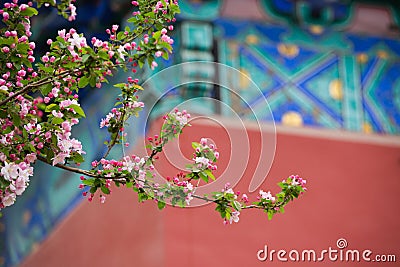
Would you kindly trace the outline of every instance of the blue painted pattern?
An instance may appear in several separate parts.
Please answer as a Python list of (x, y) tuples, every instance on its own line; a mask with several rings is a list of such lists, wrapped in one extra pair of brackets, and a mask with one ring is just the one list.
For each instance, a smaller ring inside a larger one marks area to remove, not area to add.
[[(317, 34), (293, 25), (289, 26), (233, 21), (219, 19), (215, 22), (221, 47), (220, 51), (222, 62), (242, 70), (254, 80), (267, 98), (272, 109), (275, 120), (279, 123), (285, 113), (294, 112), (300, 116), (304, 125), (371, 133), (372, 132), (396, 135), (400, 133), (400, 114), (397, 101), (400, 69), (400, 38), (395, 39), (372, 37), (333, 31), (322, 28)], [(252, 91), (241, 88), (236, 92), (250, 100), (242, 105), (243, 109), (256, 109), (260, 99), (251, 98)], [(229, 95), (225, 95), (224, 103), (232, 103)]]

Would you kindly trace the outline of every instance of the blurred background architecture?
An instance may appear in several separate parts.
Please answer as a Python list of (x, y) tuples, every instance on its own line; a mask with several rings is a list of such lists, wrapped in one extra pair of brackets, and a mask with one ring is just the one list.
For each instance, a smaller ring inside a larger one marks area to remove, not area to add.
[[(227, 66), (211, 64), (189, 65), (174, 76), (149, 80), (141, 97), (147, 107), (143, 115), (130, 125), (131, 143), (141, 144), (144, 134), (157, 131), (160, 124), (159, 117), (182, 103), (189, 102), (188, 112), (213, 118), (220, 124), (201, 119), (194, 122), (193, 127), (186, 129), (179, 141), (184, 154), (190, 157), (190, 147), (184, 148), (185, 144), (204, 136), (212, 138), (220, 149), (222, 157), (219, 174), (228, 166), (231, 153), (230, 135), (241, 136), (238, 120), (243, 123), (249, 138), (250, 158), (248, 166), (236, 165), (237, 173), (245, 172), (237, 187), (242, 192), (247, 190), (263, 148), (261, 140), (270, 133), (274, 121), (277, 126), (276, 151), (271, 170), (262, 186), (276, 192), (275, 183), (293, 173), (298, 173), (309, 181), (309, 192), (294, 203), (288, 205), (287, 213), (267, 222), (266, 215), (251, 211), (243, 213), (239, 224), (226, 227), (211, 206), (183, 210), (170, 207), (159, 213), (153, 203), (138, 204), (130, 190), (116, 189), (104, 205), (86, 202), (78, 188), (79, 176), (45, 166), (38, 167), (27, 191), (13, 206), (4, 210), (4, 216), (0, 220), (0, 266), (262, 266), (281, 266), (282, 262), (259, 262), (257, 252), (267, 244), (271, 249), (321, 249), (336, 248), (338, 238), (346, 238), (349, 249), (370, 250), (377, 254), (394, 254), (400, 262), (400, 215), (398, 211), (400, 180), (400, 5), (398, 1), (379, 0), (180, 0), (181, 13), (175, 26), (174, 54), (169, 61), (159, 62), (159, 70), (184, 62), (203, 61), (218, 62)], [(77, 21), (69, 25), (50, 10), (34, 22), (33, 30), (39, 49), (44, 51), (46, 39), (54, 37), (60, 27), (73, 27), (89, 36), (106, 37), (104, 29), (114, 24), (122, 24), (131, 11), (129, 1), (79, 0)], [(75, 133), (82, 140), (87, 152), (87, 163), (101, 155), (105, 149), (102, 145), (106, 132), (98, 130), (99, 121), (108, 111), (116, 92), (107, 86), (82, 95), (88, 119), (82, 121)], [(325, 260), (315, 265), (360, 266), (357, 262), (332, 262)], [(155, 73), (146, 68), (140, 75), (143, 82)], [(168, 163), (160, 165), (161, 172), (175, 171)], [(129, 73), (119, 73), (112, 80), (125, 80)], [(243, 74), (237, 75), (226, 66), (239, 70)], [(203, 83), (184, 83), (200, 79)], [(395, 262), (384, 266), (397, 266)]]

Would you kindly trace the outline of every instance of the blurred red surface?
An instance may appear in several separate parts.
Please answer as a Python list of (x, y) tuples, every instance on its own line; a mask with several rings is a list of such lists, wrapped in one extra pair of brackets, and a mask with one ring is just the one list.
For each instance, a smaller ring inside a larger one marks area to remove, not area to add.
[[(321, 262), (281, 262), (276, 259), (262, 262), (257, 259), (257, 252), (267, 245), (269, 249), (290, 251), (294, 249), (299, 251), (313, 249), (318, 253), (325, 249), (337, 249), (336, 243), (339, 238), (345, 238), (348, 244), (345, 250), (372, 250), (372, 258), (377, 254), (394, 254), (400, 262), (400, 214), (398, 209), (400, 181), (400, 149), (398, 145), (329, 138), (323, 136), (298, 134), (278, 130), (276, 152), (272, 167), (261, 188), (277, 192), (276, 183), (292, 174), (298, 174), (307, 180), (308, 192), (287, 206), (285, 213), (277, 215), (269, 222), (265, 213), (256, 210), (242, 211), (239, 223), (225, 226), (212, 205), (185, 209), (169, 207), (160, 212), (152, 202), (140, 204), (131, 189), (115, 188), (105, 204), (82, 202), (26, 260), (21, 266), (202, 266), (282, 266), (291, 263), (300, 266), (366, 266), (364, 262), (330, 261), (327, 255)], [(213, 124), (195, 124), (185, 130), (179, 141), (181, 150), (186, 157), (190, 157), (192, 152), (190, 142), (206, 136), (211, 137), (219, 148), (221, 156), (218, 172), (222, 172), (229, 164), (230, 147), (229, 136), (241, 133), (229, 128), (224, 129)], [(238, 174), (247, 169), (235, 190), (246, 192), (260, 153), (260, 133), (250, 127), (247, 131), (251, 148), (249, 166), (236, 166)], [(177, 171), (162, 158), (156, 167), (160, 172), (171, 175)], [(367, 266), (398, 266), (398, 263), (371, 263)], [(160, 120), (150, 131), (154, 133), (159, 127)], [(255, 199), (257, 192), (248, 195)]]

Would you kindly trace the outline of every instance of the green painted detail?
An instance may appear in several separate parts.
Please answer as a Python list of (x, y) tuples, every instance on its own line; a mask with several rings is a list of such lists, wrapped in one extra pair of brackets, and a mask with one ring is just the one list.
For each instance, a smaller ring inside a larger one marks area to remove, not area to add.
[(344, 92), (343, 106), (344, 126), (345, 129), (353, 131), (361, 131), (361, 128), (363, 120), (363, 113), (361, 95), (360, 79), (360, 75), (358, 65), (356, 61), (356, 57), (352, 55), (345, 55), (339, 59), (339, 68), (340, 76), (342, 77)]
[(185, 49), (181, 49), (179, 55), (180, 53), (181, 60), (182, 62), (197, 61), (211, 61), (213, 60), (213, 56), (210, 52), (206, 51), (192, 50)]
[(304, 2), (300, 2), (300, 3), (296, 5), (296, 13), (299, 19), (308, 24), (320, 24), (324, 25), (333, 23), (334, 16), (333, 12), (332, 7), (326, 6), (321, 10), (320, 18), (317, 19), (313, 18), (312, 13), (312, 6), (308, 3)]
[[(334, 63), (334, 65), (319, 73), (305, 83), (306, 89), (310, 91), (314, 95), (324, 103), (337, 114), (341, 114), (342, 110), (342, 100), (340, 97), (335, 99), (331, 95), (331, 88), (336, 81), (340, 87), (341, 81), (339, 75), (338, 65)], [(340, 94), (340, 88), (338, 94)]]
[(390, 8), (392, 15), (392, 17), (398, 28), (399, 26), (400, 28), (400, 9), (399, 7), (395, 8), (396, 7), (392, 6)]
[(394, 84), (393, 86), (394, 88), (394, 103), (396, 108), (399, 114), (400, 112), (400, 78), (398, 78)]
[(283, 22), (290, 24), (293, 22), (294, 15), (293, 13), (293, 17), (287, 16), (285, 16), (281, 14), (276, 11), (274, 5), (273, 7), (272, 1), (265, 0), (261, 0), (260, 2), (261, 6), (266, 14), (274, 20), (276, 21)]
[(223, 0), (211, 0), (207, 1), (201, 1), (199, 4), (199, 1), (180, 1), (179, 3), (181, 12), (179, 17), (184, 19), (201, 20), (212, 20), (218, 17), (222, 4)]
[(313, 48), (317, 47), (319, 51), (330, 51), (335, 50), (339, 52), (344, 52), (348, 51), (352, 48), (350, 43), (345, 39), (343, 34), (339, 32), (335, 31), (331, 31), (322, 38), (315, 38), (315, 35), (303, 30), (299, 27), (293, 26), (291, 31), (286, 34), (282, 35), (282, 40), (287, 43), (293, 43), (307, 47)]
[(367, 103), (373, 110), (375, 115), (379, 116), (379, 121), (382, 122), (385, 131), (392, 134), (396, 132), (396, 128), (391, 122), (385, 112), (377, 102), (375, 99), (374, 95), (378, 93), (379, 89), (378, 85), (381, 77), (383, 77), (385, 71), (388, 64), (388, 60), (380, 59), (376, 65), (374, 69), (374, 75), (371, 76), (366, 83), (364, 89), (364, 98)]
[(276, 21), (288, 23), (292, 26), (295, 24), (301, 24), (305, 26), (310, 25), (315, 25), (328, 26), (336, 30), (340, 30), (349, 25), (352, 20), (354, 16), (354, 10), (355, 8), (353, 4), (347, 5), (348, 10), (343, 10), (340, 12), (346, 12), (345, 16), (340, 19), (335, 19), (334, 14), (334, 8), (327, 4), (320, 6), (320, 16), (317, 18), (313, 16), (312, 12), (312, 8), (311, 4), (305, 1), (294, 1), (293, 4), (295, 8), (294, 12), (291, 14), (279, 12), (275, 6), (274, 7), (273, 1), (267, 0), (260, 0), (261, 6), (266, 14), (274, 20)]
[(331, 128), (339, 128), (340, 124), (331, 117), (319, 111), (317, 105), (305, 95), (295, 87), (288, 87), (287, 91), (287, 95), (289, 96), (292, 101), (294, 101), (301, 106), (304, 111), (309, 114), (313, 114), (315, 113), (319, 114), (316, 120), (320, 122), (324, 127)]
[(264, 92), (268, 92), (270, 88), (273, 83), (272, 82), (271, 75), (267, 73), (261, 69), (246, 57), (240, 55), (240, 66), (239, 70), (242, 74), (242, 76), (238, 77), (235, 87), (240, 94), (245, 100), (249, 101), (259, 96), (260, 96), (260, 92), (254, 85), (251, 80)]
[(184, 22), (181, 27), (182, 35), (182, 46), (187, 49), (204, 50), (208, 50), (212, 48), (213, 38), (212, 26), (208, 23), (198, 22)]

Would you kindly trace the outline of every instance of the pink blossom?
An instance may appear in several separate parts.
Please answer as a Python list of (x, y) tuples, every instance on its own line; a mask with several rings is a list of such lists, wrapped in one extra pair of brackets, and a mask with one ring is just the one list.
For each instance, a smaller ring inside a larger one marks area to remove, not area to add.
[(75, 5), (71, 3), (68, 8), (69, 8), (71, 12), (69, 17), (68, 20), (71, 21), (75, 20), (77, 14), (76, 11), (76, 7), (74, 6)]
[(62, 101), (61, 101), (59, 105), (61, 108), (65, 108), (68, 107), (73, 104), (76, 105), (80, 106), (78, 105), (80, 104), (76, 101), (78, 100), (72, 99), (74, 100), (67, 99)]
[(59, 30), (58, 33), (59, 36), (63, 38), (65, 38), (66, 31), (64, 28), (63, 30)]
[(69, 154), (68, 154), (64, 152), (62, 152), (58, 153), (53, 159), (53, 163), (52, 161), (53, 166), (59, 163), (63, 164), (65, 162), (65, 158), (69, 157)]
[(19, 166), (12, 162), (10, 164), (5, 161), (4, 163), (4, 167), (2, 167), (1, 172), (1, 173), (5, 180), (11, 181), (12, 179), (16, 179), (18, 175), (18, 172)]
[(5, 207), (13, 205), (16, 199), (16, 197), (15, 193), (9, 193), (7, 190), (5, 194), (2, 198), (2, 203)]
[(24, 77), (26, 75), (26, 71), (22, 69), (18, 71), (17, 74), (22, 77)]
[(271, 193), (269, 192), (271, 191), (266, 192), (262, 190), (260, 190), (259, 193), (262, 199), (269, 200), (271, 200), (271, 202), (275, 202), (275, 197), (273, 197)]
[(9, 13), (8, 12), (4, 12), (3, 15), (4, 22), (5, 20), (6, 22), (9, 18)]
[(240, 212), (238, 211), (233, 211), (231, 214), (231, 216), (229, 220), (230, 224), (232, 224), (232, 222), (238, 223), (239, 222), (239, 218)]
[(204, 146), (207, 144), (207, 138), (201, 138), (200, 143), (203, 147)]
[(82, 37), (80, 37), (77, 33), (73, 33), (72, 36), (72, 38), (69, 38), (68, 41), (69, 43), (70, 41), (71, 45), (77, 47), (79, 49), (80, 49), (85, 46), (87, 46), (86, 42), (86, 38)]
[(36, 161), (36, 155), (35, 153), (31, 153), (26, 155), (25, 159), (28, 163), (32, 163)]
[(16, 195), (21, 195), (25, 190), (27, 186), (24, 180), (24, 179), (19, 177), (19, 178), (16, 179), (15, 184), (15, 191)]
[(19, 7), (19, 10), (22, 11), (27, 10), (25, 9), (29, 6), (25, 4), (21, 4)]
[(21, 37), (17, 40), (21, 43), (24, 42), (28, 40), (28, 37), (24, 35), (24, 36)]

